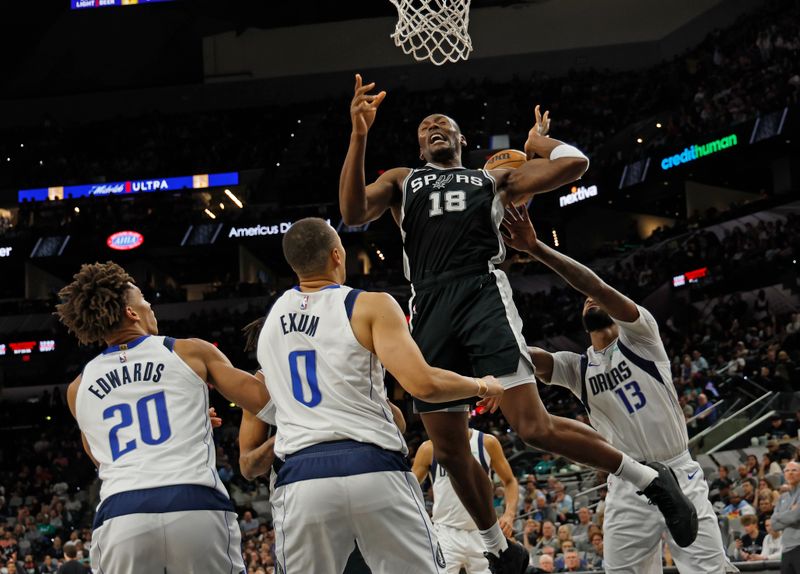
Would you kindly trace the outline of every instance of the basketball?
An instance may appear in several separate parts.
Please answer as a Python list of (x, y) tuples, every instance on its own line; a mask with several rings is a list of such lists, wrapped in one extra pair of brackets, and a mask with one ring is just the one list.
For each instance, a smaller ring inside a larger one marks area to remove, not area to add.
[(490, 156), (485, 163), (483, 168), (487, 170), (498, 169), (515, 169), (519, 167), (528, 160), (525, 152), (513, 149), (506, 149), (497, 152)]

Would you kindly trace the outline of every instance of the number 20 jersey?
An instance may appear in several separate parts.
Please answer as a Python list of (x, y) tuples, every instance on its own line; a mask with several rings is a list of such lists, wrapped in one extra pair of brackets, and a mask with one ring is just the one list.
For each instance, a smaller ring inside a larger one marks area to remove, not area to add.
[(487, 171), (467, 169), (462, 167), (444, 169), (428, 163), (424, 168), (412, 169), (404, 181), (400, 226), (403, 240), (403, 258), (405, 277), (413, 283), (426, 279), (446, 271), (461, 270), (466, 267), (485, 263), (487, 273), (491, 264), (501, 263), (505, 257), (505, 248), (499, 229), (504, 213), (504, 208), (497, 193), (495, 180)]
[(297, 287), (286, 291), (272, 306), (259, 337), (257, 355), (272, 400), (275, 404), (277, 429), (275, 447), (275, 454), (282, 459), (289, 455), (316, 444), (340, 440), (352, 440), (407, 454), (407, 445), (394, 421), (385, 391), (383, 368), (377, 357), (358, 342), (352, 330), (350, 316), (357, 292), (346, 286), (332, 285), (316, 292), (301, 292)]
[(143, 336), (125, 345), (110, 347), (84, 367), (76, 400), (76, 419), (88, 442), (91, 452), (100, 465), (99, 476), (102, 481), (100, 496), (101, 500), (120, 492), (182, 484), (208, 486), (228, 495), (217, 473), (214, 440), (208, 412), (209, 401), (207, 384), (173, 351), (174, 339), (161, 336)]
[(661, 341), (657, 322), (648, 310), (638, 305), (639, 318), (631, 323), (615, 321), (619, 328), (619, 338), (603, 350), (597, 351), (590, 346), (584, 355), (567, 352), (553, 353), (554, 364), (551, 383), (569, 388), (584, 404), (592, 426), (615, 447), (637, 460), (666, 461), (684, 453), (689, 446), (685, 421), (672, 380), (669, 358)]

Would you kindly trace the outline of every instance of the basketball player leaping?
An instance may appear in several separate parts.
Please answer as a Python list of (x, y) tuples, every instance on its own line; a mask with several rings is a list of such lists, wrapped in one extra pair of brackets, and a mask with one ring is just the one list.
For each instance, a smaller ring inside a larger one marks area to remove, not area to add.
[(272, 503), (279, 571), (287, 573), (340, 574), (356, 542), (373, 574), (442, 574), (445, 565), (423, 503), (419, 487), (405, 460), (407, 446), (392, 417), (384, 385), (382, 363), (410, 394), (441, 401), (465, 399), (474, 393), (497, 400), (503, 389), (493, 377), (477, 379), (428, 366), (408, 331), (404, 314), (392, 297), (384, 293), (367, 293), (344, 286), (346, 253), (335, 230), (318, 217), (297, 221), (282, 238), (285, 258), (299, 278), (299, 286), (285, 292), (272, 306), (258, 340), (257, 353), (276, 412), (277, 431), (274, 452), (283, 463), (277, 473)]
[(100, 503), (95, 516), (90, 559), (94, 571), (118, 574), (148, 574), (156, 572), (245, 572), (240, 549), (241, 537), (231, 501), (217, 473), (212, 429), (213, 410), (209, 411), (207, 382), (213, 384), (226, 398), (253, 412), (259, 412), (268, 401), (264, 385), (247, 373), (232, 367), (225, 355), (207, 341), (158, 336), (156, 316), (131, 277), (120, 266), (111, 263), (83, 265), (70, 284), (59, 292), (61, 302), (56, 308), (59, 319), (84, 344), (105, 342), (108, 347), (88, 364), (67, 390), (68, 405), (80, 428), (84, 447), (98, 468), (101, 481)]
[[(500, 406), (506, 418), (524, 442), (615, 474), (633, 483), (658, 505), (676, 539), (683, 547), (693, 542), (696, 532), (696, 513), (667, 469), (656, 463), (646, 467), (616, 450), (585, 424), (547, 414), (537, 391), (531, 361), (521, 334), (522, 322), (514, 305), (506, 274), (492, 266), (504, 260), (505, 250), (499, 231), (505, 204), (523, 202), (534, 194), (552, 190), (581, 177), (588, 167), (588, 158), (574, 147), (545, 136), (550, 120), (540, 115), (524, 146), (530, 160), (515, 170), (469, 170), (461, 166), (461, 151), (466, 142), (455, 121), (441, 113), (425, 117), (416, 129), (421, 158), (427, 162), (423, 168), (392, 168), (367, 186), (364, 171), (367, 135), (386, 92), (368, 94), (375, 84), (364, 85), (357, 74), (354, 98), (350, 108), (352, 127), (349, 150), (341, 173), (339, 192), (340, 207), (344, 221), (351, 225), (368, 223), (390, 209), (402, 232), (405, 276), (412, 282), (411, 321), (412, 335), (430, 364), (464, 373), (505, 375), (499, 378), (506, 389)], [(492, 571), (516, 574), (523, 571), (529, 557), (520, 544), (507, 545), (492, 508), (490, 481), (470, 452), (465, 419), (468, 400), (437, 406), (417, 399), (416, 404), (433, 445), (436, 459), (448, 472), (455, 490), (480, 529)]]
[[(447, 574), (459, 574), (462, 570), (469, 574), (485, 574), (489, 572), (489, 565), (484, 554), (484, 546), (475, 523), (455, 493), (449, 477), (445, 469), (434, 458), (432, 442), (428, 440), (421, 444), (414, 459), (412, 470), (421, 484), (430, 475), (434, 497), (433, 516), (434, 528), (445, 557)], [(471, 455), (478, 460), (483, 470), (488, 474), (494, 471), (502, 482), (505, 492), (505, 509), (500, 521), (504, 534), (511, 538), (519, 499), (519, 486), (498, 440), (492, 435), (470, 429), (469, 436)]]
[[(530, 349), (537, 376), (545, 382), (567, 387), (583, 402), (593, 427), (617, 447), (638, 460), (658, 461), (671, 468), (681, 486), (696, 507), (699, 520), (697, 539), (685, 549), (677, 545), (672, 537), (667, 538), (673, 557), (681, 573), (714, 574), (737, 570), (726, 559), (716, 515), (709, 500), (709, 491), (700, 466), (690, 456), (685, 422), (672, 381), (669, 357), (660, 338), (658, 326), (650, 312), (604, 282), (589, 268), (538, 241), (526, 209), (509, 206), (505, 221), (506, 241), (511, 247), (528, 253), (550, 268), (586, 297), (582, 313), (584, 327), (592, 341), (584, 355), (568, 352), (550, 353), (538, 348)], [(635, 487), (609, 474), (604, 527), (605, 544), (604, 567), (608, 574), (655, 574), (662, 572), (661, 541), (665, 528), (664, 520), (635, 492)]]

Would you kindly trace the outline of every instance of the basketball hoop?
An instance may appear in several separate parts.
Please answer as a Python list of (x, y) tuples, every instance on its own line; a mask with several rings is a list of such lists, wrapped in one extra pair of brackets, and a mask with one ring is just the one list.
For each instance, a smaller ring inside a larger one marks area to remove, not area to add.
[(396, 45), (419, 61), (430, 60), (435, 66), (466, 59), (473, 48), (468, 32), (470, 0), (390, 0), (397, 9), (399, 18), (394, 32), (391, 36)]

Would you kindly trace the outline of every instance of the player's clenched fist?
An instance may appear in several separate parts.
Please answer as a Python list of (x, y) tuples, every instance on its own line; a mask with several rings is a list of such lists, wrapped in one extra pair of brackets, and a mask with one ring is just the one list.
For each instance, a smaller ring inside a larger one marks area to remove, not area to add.
[(350, 111), (353, 129), (354, 134), (363, 136), (366, 135), (374, 121), (378, 107), (385, 97), (387, 92), (382, 91), (377, 94), (369, 94), (368, 92), (374, 88), (375, 82), (364, 85), (360, 74), (356, 74), (354, 96), (351, 102)]

